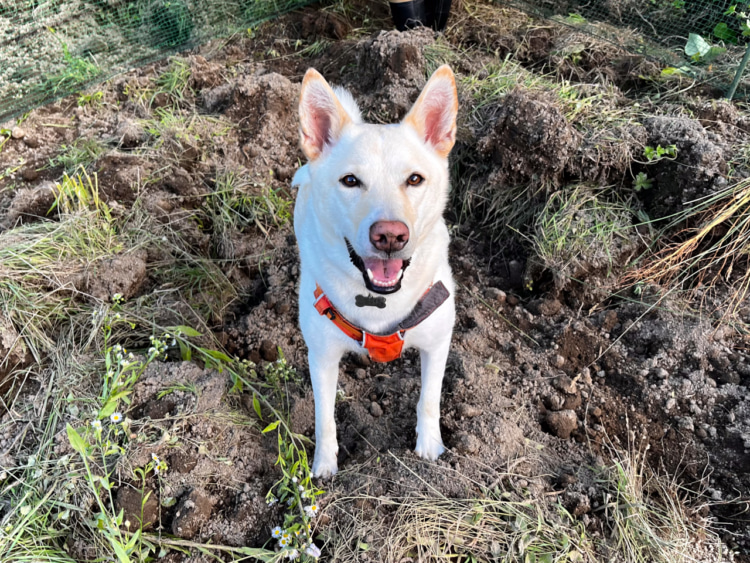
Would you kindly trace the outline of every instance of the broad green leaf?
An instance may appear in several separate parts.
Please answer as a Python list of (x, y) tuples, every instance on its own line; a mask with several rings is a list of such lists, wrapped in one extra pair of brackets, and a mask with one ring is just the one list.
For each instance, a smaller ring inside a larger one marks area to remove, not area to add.
[(170, 327), (167, 329), (175, 333), (179, 332), (183, 335), (189, 337), (197, 337), (201, 336), (201, 333), (194, 329), (188, 326), (182, 325)]
[(115, 552), (120, 563), (131, 563), (131, 560), (124, 549), (114, 537), (110, 538), (110, 542)]
[(66, 427), (67, 434), (72, 448), (79, 453), (85, 456), (86, 452), (86, 444), (82, 437), (78, 433), (72, 426), (68, 423)]
[(179, 346), (181, 355), (181, 359), (184, 361), (191, 361), (192, 355), (191, 348), (180, 339), (177, 341)]
[(687, 56), (694, 58), (698, 55), (698, 58), (705, 56), (711, 49), (711, 45), (700, 35), (690, 32), (689, 37), (684, 49)]
[(262, 433), (266, 433), (270, 432), (274, 430), (279, 426), (280, 422), (279, 420), (278, 420), (271, 423), (262, 430)]
[(737, 43), (737, 33), (730, 28), (726, 23), (720, 21), (714, 28), (713, 32), (714, 36), (721, 40), (731, 43)]
[(203, 352), (209, 356), (217, 360), (227, 363), (231, 363), (233, 359), (224, 353), (216, 350), (203, 349)]
[(117, 399), (110, 398), (101, 410), (98, 415), (99, 419), (103, 419), (108, 417), (115, 412), (117, 405)]
[(253, 407), (256, 413), (261, 421), (263, 420), (262, 416), (261, 407), (260, 403), (256, 394), (254, 392), (253, 397)]

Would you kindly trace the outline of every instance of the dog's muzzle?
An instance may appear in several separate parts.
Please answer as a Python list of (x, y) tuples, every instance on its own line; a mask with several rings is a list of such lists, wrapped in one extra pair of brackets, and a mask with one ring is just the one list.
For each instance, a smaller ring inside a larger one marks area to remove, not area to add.
[(345, 238), (347, 248), (351, 262), (362, 273), (365, 285), (369, 291), (381, 294), (391, 294), (397, 292), (401, 287), (401, 283), (404, 272), (410, 263), (411, 259), (406, 259), (388, 258), (384, 259), (375, 257), (362, 259), (355, 251), (349, 240)]

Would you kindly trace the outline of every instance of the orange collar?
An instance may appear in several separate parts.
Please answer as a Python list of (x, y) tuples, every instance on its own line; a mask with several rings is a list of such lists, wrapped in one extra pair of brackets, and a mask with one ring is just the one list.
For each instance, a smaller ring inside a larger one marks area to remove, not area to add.
[(371, 334), (353, 324), (340, 314), (332, 304), (318, 284), (314, 293), (315, 299), (314, 306), (319, 313), (326, 316), (343, 332), (351, 338), (359, 342), (361, 346), (367, 350), (371, 359), (376, 362), (388, 362), (399, 358), (402, 354), (405, 333), (419, 324), (432, 314), (450, 295), (442, 282), (438, 281), (425, 292), (409, 315), (398, 325), (396, 332), (386, 335)]

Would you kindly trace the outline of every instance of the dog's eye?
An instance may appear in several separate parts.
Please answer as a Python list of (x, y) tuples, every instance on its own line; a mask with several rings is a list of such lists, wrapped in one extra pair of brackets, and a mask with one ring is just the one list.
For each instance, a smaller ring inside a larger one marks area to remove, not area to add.
[(361, 184), (360, 180), (355, 176), (351, 174), (347, 174), (340, 179), (340, 183), (349, 188), (354, 188), (360, 186)]
[(415, 173), (411, 175), (410, 175), (408, 179), (407, 180), (407, 184), (410, 186), (417, 186), (423, 183), (425, 179), (420, 175)]

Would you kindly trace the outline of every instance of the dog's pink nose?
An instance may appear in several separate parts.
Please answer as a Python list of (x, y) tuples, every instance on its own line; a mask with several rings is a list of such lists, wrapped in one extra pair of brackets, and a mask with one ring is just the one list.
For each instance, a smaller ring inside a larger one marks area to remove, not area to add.
[(371, 226), (370, 231), (370, 240), (374, 247), (380, 251), (391, 252), (401, 251), (407, 243), (409, 239), (409, 229), (405, 224), (399, 221), (378, 221)]

